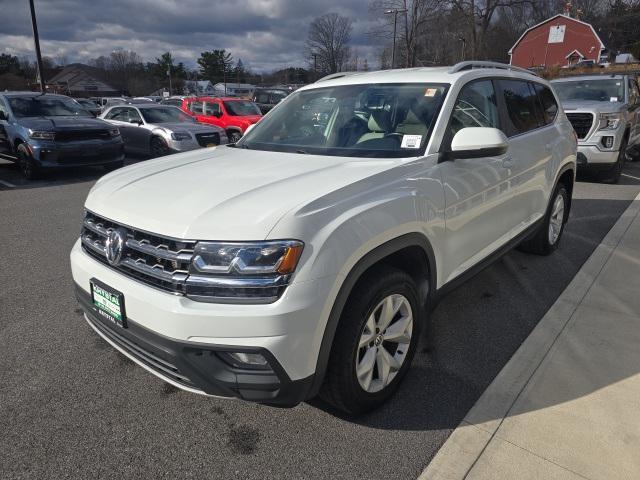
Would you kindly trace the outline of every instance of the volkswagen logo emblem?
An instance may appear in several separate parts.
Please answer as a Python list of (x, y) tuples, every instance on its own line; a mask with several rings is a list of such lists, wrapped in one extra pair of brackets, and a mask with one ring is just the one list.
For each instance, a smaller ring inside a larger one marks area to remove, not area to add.
[(125, 231), (121, 229), (117, 229), (109, 232), (108, 236), (105, 242), (105, 251), (107, 260), (111, 265), (116, 266), (120, 263), (124, 250), (127, 236)]

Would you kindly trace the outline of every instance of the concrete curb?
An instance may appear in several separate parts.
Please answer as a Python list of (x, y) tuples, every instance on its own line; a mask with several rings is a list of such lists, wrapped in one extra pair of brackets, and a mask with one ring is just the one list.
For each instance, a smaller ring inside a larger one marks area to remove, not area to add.
[(567, 287), (509, 361), (492, 382), (421, 474), (418, 480), (461, 480), (466, 477), (493, 437), (525, 387), (553, 346), (560, 335), (570, 323), (574, 313), (625, 234), (632, 222), (640, 213), (640, 193), (622, 214)]

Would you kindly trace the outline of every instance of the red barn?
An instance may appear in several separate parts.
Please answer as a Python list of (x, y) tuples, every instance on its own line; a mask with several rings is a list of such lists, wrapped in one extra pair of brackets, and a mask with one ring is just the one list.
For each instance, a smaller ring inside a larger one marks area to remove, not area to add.
[(524, 68), (537, 67), (548, 67), (556, 65), (562, 66), (574, 64), (581, 60), (593, 60), (597, 63), (599, 61), (601, 52), (606, 48), (591, 25), (563, 14), (559, 14), (526, 30), (509, 51), (510, 64)]

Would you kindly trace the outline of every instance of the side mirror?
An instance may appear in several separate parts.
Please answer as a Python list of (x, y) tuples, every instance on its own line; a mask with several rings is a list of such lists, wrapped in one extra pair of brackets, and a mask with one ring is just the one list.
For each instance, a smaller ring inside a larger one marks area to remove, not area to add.
[(4, 120), (4, 121), (8, 120), (8, 118), (5, 112), (4, 111), (0, 111), (0, 120)]
[(504, 133), (499, 129), (486, 127), (468, 127), (462, 129), (455, 134), (451, 144), (451, 151), (448, 158), (455, 159), (462, 159), (488, 157), (503, 155), (508, 151), (508, 140)]

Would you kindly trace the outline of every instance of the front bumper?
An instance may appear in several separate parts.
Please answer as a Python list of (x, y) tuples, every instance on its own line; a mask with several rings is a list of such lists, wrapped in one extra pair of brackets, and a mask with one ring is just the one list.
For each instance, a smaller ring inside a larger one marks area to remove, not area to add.
[[(198, 302), (141, 283), (97, 261), (83, 251), (78, 241), (73, 247), (70, 257), (73, 277), (78, 289), (78, 297), (90, 322), (95, 313), (89, 299), (90, 279), (95, 278), (123, 293), (127, 317), (132, 328), (106, 327), (124, 336), (137, 334), (150, 347), (145, 350), (188, 373), (184, 375), (193, 386), (173, 380), (164, 372), (153, 369), (139, 359), (132, 358), (139, 364), (178, 387), (207, 394), (241, 398), (270, 404), (291, 405), (306, 399), (314, 375), (326, 323), (325, 305), (336, 279), (328, 277), (314, 281), (291, 283), (279, 300), (271, 304), (255, 305), (215, 304)], [(222, 349), (227, 351), (261, 353), (268, 361), (273, 371), (270, 378), (266, 378), (263, 372), (229, 370), (229, 366), (214, 354)], [(194, 350), (204, 353), (195, 357), (189, 356)], [(123, 352), (118, 343), (107, 339)], [(93, 322), (94, 329), (101, 326)]]
[(30, 142), (29, 147), (32, 153), (34, 159), (40, 168), (59, 168), (72, 167), (105, 165), (123, 162), (125, 158), (124, 145), (121, 139), (115, 139), (107, 142), (93, 141), (75, 142), (68, 144), (61, 145), (54, 142)]
[(619, 152), (618, 150), (604, 150), (594, 145), (578, 145), (577, 161), (578, 167), (587, 168), (599, 168), (597, 167), (607, 168), (615, 164), (618, 158)]
[[(122, 353), (141, 366), (170, 384), (188, 391), (220, 397), (235, 397), (245, 400), (284, 406), (294, 406), (306, 399), (313, 382), (313, 375), (293, 382), (272, 354), (264, 348), (215, 345), (193, 342), (178, 341), (158, 334), (141, 326), (128, 317), (127, 328), (122, 328), (109, 323), (101, 317), (93, 306), (90, 295), (76, 284), (76, 297), (84, 312), (86, 321), (99, 335)], [(221, 352), (239, 352), (248, 353), (260, 353), (266, 358), (271, 369), (265, 371), (234, 368), (217, 355)]]

